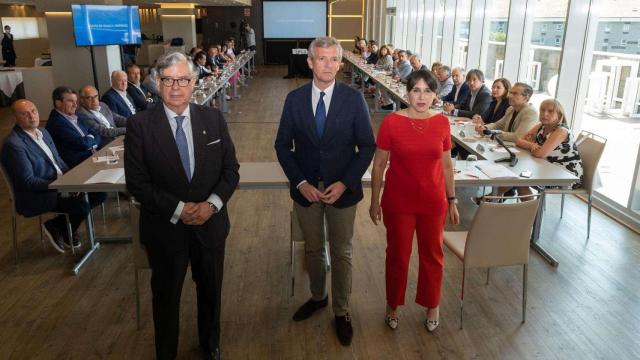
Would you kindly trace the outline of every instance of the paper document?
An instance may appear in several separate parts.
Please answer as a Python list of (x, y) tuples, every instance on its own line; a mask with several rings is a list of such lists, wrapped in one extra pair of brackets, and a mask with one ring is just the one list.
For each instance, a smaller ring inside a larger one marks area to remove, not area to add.
[(124, 168), (114, 168), (112, 169), (107, 169), (99, 171), (85, 182), (85, 184), (96, 184), (105, 183), (112, 184), (125, 183)]
[(124, 151), (124, 145), (120, 145), (116, 146), (113, 146), (108, 148), (111, 153), (114, 154), (118, 151)]
[(500, 164), (495, 164), (488, 163), (484, 164), (476, 165), (477, 170), (478, 169), (488, 177), (492, 179), (505, 179), (518, 178), (518, 176), (505, 166)]
[[(495, 146), (490, 149), (490, 151), (497, 153), (502, 153), (507, 154), (507, 152), (505, 148), (499, 146)], [(520, 150), (514, 147), (510, 147), (509, 150), (513, 153), (519, 153), (520, 151)]]
[(115, 164), (119, 159), (118, 155), (106, 155), (108, 156), (104, 156), (92, 157), (94, 163), (99, 163), (106, 162), (110, 164), (112, 163)]

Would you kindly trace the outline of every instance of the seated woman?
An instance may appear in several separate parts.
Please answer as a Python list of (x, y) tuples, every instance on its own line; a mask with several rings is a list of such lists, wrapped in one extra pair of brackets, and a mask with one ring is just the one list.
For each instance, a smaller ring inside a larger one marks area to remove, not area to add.
[(198, 75), (198, 79), (202, 79), (209, 76), (214, 76), (214, 73), (206, 67), (206, 54), (204, 51), (198, 52), (200, 53), (195, 54), (194, 60), (194, 64), (196, 68), (196, 71)]
[(508, 99), (510, 106), (505, 112), (504, 116), (497, 121), (486, 125), (478, 124), (475, 128), (478, 133), (482, 134), (484, 129), (495, 130), (502, 130), (500, 138), (505, 141), (515, 142), (520, 137), (522, 137), (536, 124), (538, 116), (534, 107), (528, 103), (533, 93), (533, 88), (527, 84), (523, 83), (515, 83), (509, 92)]
[(383, 45), (378, 52), (378, 59), (375, 65), (376, 70), (392, 71), (393, 67), (393, 59), (391, 54), (387, 45)]
[(477, 114), (472, 117), (474, 124), (479, 125), (494, 123), (503, 117), (506, 111), (509, 106), (508, 95), (511, 88), (511, 83), (506, 78), (502, 78), (494, 80), (491, 91), (493, 100), (491, 102), (489, 107), (485, 113), (481, 115)]
[[(573, 189), (582, 187), (583, 179), (583, 173), (582, 162), (573, 136), (567, 125), (565, 112), (561, 104), (556, 99), (547, 99), (542, 102), (540, 106), (539, 124), (535, 125), (524, 137), (518, 139), (516, 145), (521, 148), (530, 151), (533, 156), (539, 158), (545, 158), (548, 162), (560, 165), (573, 174), (578, 177), (578, 181), (572, 186)], [(528, 187), (524, 188), (518, 188), (519, 195), (524, 195), (531, 194), (531, 190)]]

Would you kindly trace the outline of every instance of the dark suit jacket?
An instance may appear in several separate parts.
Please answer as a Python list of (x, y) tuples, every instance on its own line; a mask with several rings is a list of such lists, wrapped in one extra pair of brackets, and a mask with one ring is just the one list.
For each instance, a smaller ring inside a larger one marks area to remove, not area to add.
[(482, 115), (483, 123), (488, 124), (493, 123), (501, 119), (504, 115), (507, 109), (510, 105), (508, 99), (503, 99), (500, 103), (496, 110), (497, 101), (496, 102), (495, 97), (491, 102), (489, 107), (486, 112)]
[[(2, 164), (10, 178), (14, 187), (16, 208), (18, 213), (24, 216), (35, 216), (50, 211), (57, 205), (57, 192), (48, 188), (49, 184), (57, 179), (57, 172), (52, 162), (46, 154), (29, 135), (16, 125), (5, 140), (2, 151)], [(60, 156), (50, 134), (44, 129), (39, 129), (43, 134), (43, 139), (51, 151), (56, 162), (63, 173), (67, 171), (68, 167)]]
[[(111, 111), (120, 115), (127, 118), (133, 115), (129, 107), (118, 93), (111, 87), (108, 91), (103, 94), (101, 101), (107, 104), (111, 110)], [(129, 94), (128, 97), (129, 101), (136, 106), (134, 101)]]
[(92, 148), (99, 146), (101, 139), (98, 134), (88, 128), (78, 119), (78, 125), (84, 134), (82, 136), (73, 125), (61, 114), (57, 110), (53, 109), (49, 116), (46, 127), (54, 141), (59, 152), (62, 158), (71, 169), (81, 162), (92, 155)]
[(477, 94), (474, 101), (473, 108), (470, 107), (470, 103), (472, 95), (470, 92), (466, 100), (458, 109), (458, 116), (463, 117), (471, 118), (472, 116), (477, 114), (482, 116), (487, 110), (492, 100), (492, 96), (490, 90), (484, 85), (482, 85)]
[[(204, 247), (213, 248), (223, 245), (230, 227), (226, 204), (237, 187), (239, 180), (239, 164), (235, 155), (235, 150), (222, 113), (214, 108), (190, 104), (191, 123), (193, 136), (195, 166), (191, 182), (189, 182), (182, 166), (176, 143), (162, 104), (158, 104), (149, 110), (136, 114), (128, 120), (125, 142), (125, 171), (128, 191), (141, 203), (140, 224), (141, 242), (160, 246), (168, 251), (187, 251), (189, 234), (194, 234)], [(185, 225), (180, 221), (174, 225), (170, 221), (179, 202), (204, 202), (213, 193), (217, 194), (224, 204), (223, 208), (202, 225), (198, 226)]]
[(126, 118), (117, 114), (112, 113), (108, 106), (104, 103), (100, 102), (100, 113), (105, 117), (112, 127), (108, 128), (90, 111), (81, 106), (78, 107), (76, 114), (81, 122), (88, 128), (92, 130), (96, 133), (101, 136), (102, 140), (100, 145), (101, 147), (112, 141), (115, 137), (126, 134)]
[(455, 99), (455, 95), (457, 90), (457, 86), (455, 84), (451, 92), (446, 96), (441, 99), (445, 102), (448, 102), (453, 104), (457, 107), (465, 103), (470, 94), (470, 90), (468, 84), (465, 82), (463, 82), (457, 99)]
[(361, 178), (368, 167), (375, 152), (375, 144), (367, 106), (362, 94), (346, 85), (336, 81), (331, 100), (322, 138), (318, 138), (312, 104), (312, 86), (311, 82), (289, 93), (285, 102), (275, 144), (275, 148), (278, 159), (290, 183), (290, 192), (293, 200), (305, 207), (311, 205), (295, 187), (304, 179), (316, 187), (320, 179), (328, 186), (338, 181), (343, 182), (347, 188), (343, 194), (333, 205), (338, 208), (350, 207), (360, 201), (363, 196)]
[(130, 82), (128, 82), (127, 93), (132, 100), (137, 112), (138, 111), (146, 110), (149, 104), (146, 99), (149, 92), (141, 83), (142, 92), (134, 85)]

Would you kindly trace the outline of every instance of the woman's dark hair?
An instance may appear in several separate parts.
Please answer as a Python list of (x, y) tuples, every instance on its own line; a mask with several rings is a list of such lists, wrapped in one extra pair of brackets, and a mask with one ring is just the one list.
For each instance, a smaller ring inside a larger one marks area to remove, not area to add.
[(503, 86), (505, 88), (505, 92), (503, 96), (500, 98), (503, 100), (507, 100), (508, 95), (511, 88), (511, 84), (509, 80), (505, 78), (498, 78), (500, 79), (496, 79), (493, 83), (494, 85), (496, 82), (500, 82)]
[(436, 92), (438, 87), (438, 83), (437, 79), (433, 73), (429, 70), (419, 70), (417, 71), (413, 71), (407, 78), (407, 92), (411, 92), (418, 82), (418, 81), (422, 80), (426, 83), (428, 87), (432, 92)]

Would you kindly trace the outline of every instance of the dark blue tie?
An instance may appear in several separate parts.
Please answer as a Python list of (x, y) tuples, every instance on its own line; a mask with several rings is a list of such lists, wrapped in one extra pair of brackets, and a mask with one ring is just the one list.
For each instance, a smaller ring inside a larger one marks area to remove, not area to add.
[(320, 98), (317, 105), (316, 109), (315, 118), (318, 137), (321, 138), (323, 134), (324, 129), (326, 120), (326, 111), (325, 104), (323, 100), (325, 93), (320, 91)]
[(186, 136), (184, 131), (182, 127), (182, 123), (185, 117), (186, 116), (176, 116), (175, 118), (177, 125), (175, 133), (175, 137), (176, 143), (179, 153), (180, 158), (186, 175), (189, 181), (191, 181), (190, 158), (188, 148), (188, 144)]

